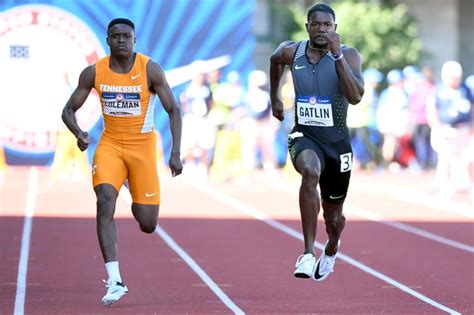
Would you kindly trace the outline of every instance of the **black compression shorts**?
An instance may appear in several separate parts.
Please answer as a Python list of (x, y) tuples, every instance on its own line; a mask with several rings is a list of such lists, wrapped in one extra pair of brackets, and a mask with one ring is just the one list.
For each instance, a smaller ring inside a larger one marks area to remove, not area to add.
[(353, 159), (351, 143), (349, 138), (333, 143), (327, 144), (322, 143), (304, 136), (302, 132), (293, 131), (288, 137), (288, 147), (291, 159), (296, 169), (296, 160), (299, 154), (305, 150), (311, 150), (315, 152), (319, 158), (321, 163), (321, 173), (319, 182), (322, 199), (328, 203), (338, 204), (343, 203), (346, 197), (350, 180)]

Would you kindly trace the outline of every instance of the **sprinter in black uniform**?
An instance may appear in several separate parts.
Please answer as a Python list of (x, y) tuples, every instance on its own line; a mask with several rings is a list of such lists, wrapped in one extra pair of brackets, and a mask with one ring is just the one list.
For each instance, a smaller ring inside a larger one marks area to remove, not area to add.
[[(271, 98), (273, 115), (282, 122), (284, 115), (284, 108), (278, 92), (280, 81), (286, 66), (291, 69), (295, 91), (295, 125), (288, 137), (289, 152), (294, 166), (302, 176), (299, 199), (305, 247), (304, 254), (299, 256), (296, 265), (295, 276), (301, 278), (312, 278), (317, 281), (323, 281), (333, 270), (340, 243), (340, 236), (345, 224), (345, 218), (343, 214), (343, 205), (348, 189), (352, 165), (352, 151), (349, 133), (346, 123), (346, 117), (349, 104), (357, 104), (362, 98), (364, 91), (364, 84), (361, 72), (361, 59), (357, 50), (341, 44), (339, 35), (336, 31), (335, 14), (331, 7), (325, 4), (316, 4), (308, 10), (306, 28), (310, 39), (299, 42), (286, 41), (281, 43), (270, 58), (270, 68)], [(317, 188), (318, 183), (320, 187), (323, 212), (328, 238), (325, 248), (317, 262), (314, 253), (314, 245), (321, 200)]]

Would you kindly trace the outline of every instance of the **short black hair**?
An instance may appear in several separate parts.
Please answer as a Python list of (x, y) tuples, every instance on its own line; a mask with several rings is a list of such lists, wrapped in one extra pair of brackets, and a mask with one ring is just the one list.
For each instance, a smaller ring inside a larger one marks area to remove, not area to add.
[(107, 31), (109, 31), (109, 29), (115, 25), (120, 24), (125, 24), (129, 26), (135, 31), (135, 27), (134, 23), (130, 20), (126, 18), (116, 18), (112, 20), (108, 23)]
[(311, 16), (314, 12), (325, 12), (331, 14), (335, 22), (336, 19), (334, 10), (328, 5), (323, 3), (319, 3), (314, 5), (308, 10), (307, 15), (308, 22)]

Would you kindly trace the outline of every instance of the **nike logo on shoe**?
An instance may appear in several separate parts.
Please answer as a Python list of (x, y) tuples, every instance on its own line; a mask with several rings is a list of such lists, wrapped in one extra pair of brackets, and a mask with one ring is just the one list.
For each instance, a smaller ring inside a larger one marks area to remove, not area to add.
[(108, 288), (106, 295), (102, 298), (102, 303), (107, 306), (109, 306), (116, 302), (122, 297), (128, 293), (128, 289), (123, 282), (112, 281), (108, 281), (102, 280), (106, 283), (106, 287)]
[(320, 262), (320, 260), (318, 260), (316, 268), (314, 274), (314, 278), (317, 280), (321, 278), (323, 276), (319, 274)]

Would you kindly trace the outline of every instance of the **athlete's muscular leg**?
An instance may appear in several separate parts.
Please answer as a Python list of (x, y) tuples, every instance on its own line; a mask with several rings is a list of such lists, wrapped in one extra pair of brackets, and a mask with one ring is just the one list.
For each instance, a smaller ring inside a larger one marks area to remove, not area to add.
[(328, 235), (328, 242), (326, 246), (325, 251), (326, 255), (331, 256), (335, 254), (338, 249), (337, 244), (343, 229), (345, 225), (345, 217), (343, 214), (343, 203), (339, 204), (333, 204), (322, 201), (322, 205), (323, 209), (323, 214), (326, 226), (326, 231)]
[(156, 230), (159, 209), (159, 205), (153, 205), (133, 203), (132, 206), (132, 212), (136, 220), (139, 224), (141, 231), (145, 233), (152, 233)]
[(302, 180), (299, 192), (299, 202), (305, 246), (305, 253), (312, 253), (314, 256), (314, 245), (317, 227), (317, 219), (320, 208), (320, 197), (317, 188), (321, 172), (321, 163), (316, 153), (311, 150), (303, 150), (298, 156), (296, 160), (296, 169), (302, 176)]
[(97, 198), (97, 212), (96, 217), (97, 229), (97, 233), (101, 250), (105, 263), (112, 261), (118, 261), (117, 248), (117, 234), (114, 216), (118, 193), (112, 185), (108, 184), (99, 184), (94, 188)]

